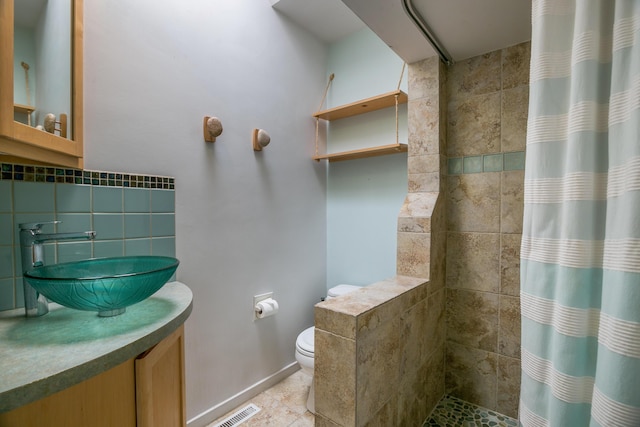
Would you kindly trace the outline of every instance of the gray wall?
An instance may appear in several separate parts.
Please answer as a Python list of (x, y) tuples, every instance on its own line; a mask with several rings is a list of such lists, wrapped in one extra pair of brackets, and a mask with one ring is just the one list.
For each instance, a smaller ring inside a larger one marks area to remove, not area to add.
[[(177, 277), (194, 291), (194, 310), (186, 325), (187, 416), (188, 420), (215, 408), (196, 423), (200, 423), (217, 414), (215, 406), (295, 362), (294, 345), (297, 334), (313, 323), (313, 305), (325, 293), (326, 269), (326, 236), (325, 213), (326, 165), (313, 162), (315, 123), (311, 116), (323, 95), (326, 72), (326, 47), (274, 11), (267, 1), (239, 0), (224, 2), (201, 0), (173, 2), (115, 0), (107, 2), (85, 2), (85, 166), (89, 169), (112, 170), (174, 176), (176, 180), (176, 253), (181, 262)], [(252, 321), (252, 296), (271, 290), (281, 306), (278, 315), (256, 322)], [(203, 142), (202, 121), (205, 115), (220, 117), (225, 131), (214, 144)], [(271, 134), (271, 144), (261, 153), (251, 149), (252, 128), (263, 128)]]

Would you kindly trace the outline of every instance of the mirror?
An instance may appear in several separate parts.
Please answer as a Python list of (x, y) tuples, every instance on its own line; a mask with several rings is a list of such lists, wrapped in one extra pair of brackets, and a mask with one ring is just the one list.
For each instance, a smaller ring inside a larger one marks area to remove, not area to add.
[(82, 144), (82, 0), (0, 0), (0, 53), (2, 57), (0, 65), (0, 160), (22, 162), (29, 160), (39, 163), (82, 168), (83, 149)]
[(14, 86), (14, 104), (22, 107), (14, 110), (14, 119), (26, 124), (44, 127), (46, 114), (53, 113), (58, 117), (62, 114), (70, 115), (71, 111), (71, 16), (72, 12), (70, 0), (20, 0), (14, 3), (14, 56), (13, 60)]

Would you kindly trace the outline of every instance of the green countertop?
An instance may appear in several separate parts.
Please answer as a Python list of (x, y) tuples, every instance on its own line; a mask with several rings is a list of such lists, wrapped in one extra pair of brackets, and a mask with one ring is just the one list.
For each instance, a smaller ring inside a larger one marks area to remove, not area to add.
[(49, 314), (35, 318), (25, 318), (23, 309), (0, 312), (0, 412), (5, 412), (45, 397), (106, 371), (144, 352), (169, 335), (185, 322), (192, 310), (192, 292), (187, 286), (179, 282), (169, 282), (150, 298), (127, 308), (125, 313), (114, 317), (101, 318), (94, 312), (73, 310), (51, 302)]

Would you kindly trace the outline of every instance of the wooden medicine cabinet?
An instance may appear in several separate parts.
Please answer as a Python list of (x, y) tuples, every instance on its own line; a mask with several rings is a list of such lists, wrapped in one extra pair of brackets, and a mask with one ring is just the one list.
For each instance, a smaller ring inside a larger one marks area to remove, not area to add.
[[(0, 162), (26, 162), (79, 168), (83, 166), (83, 0), (41, 0), (34, 2), (26, 2), (19, 0), (0, 0)], [(65, 125), (58, 125), (53, 133), (38, 129), (36, 125), (43, 125), (46, 113), (55, 113), (56, 121), (65, 122), (61, 119), (66, 115), (68, 122), (66, 138), (57, 129)], [(27, 3), (32, 5), (28, 11), (22, 9)]]

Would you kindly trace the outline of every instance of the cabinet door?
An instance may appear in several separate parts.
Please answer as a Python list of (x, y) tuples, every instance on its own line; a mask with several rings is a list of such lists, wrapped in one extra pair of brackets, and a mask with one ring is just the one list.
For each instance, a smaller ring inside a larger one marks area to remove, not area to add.
[(138, 357), (135, 362), (136, 378), (136, 399), (138, 427), (186, 427), (185, 393), (184, 378), (184, 326), (180, 326), (175, 332), (148, 351)]
[(83, 427), (87, 426), (98, 427), (136, 427), (134, 358), (112, 369), (64, 390), (6, 413), (0, 413), (0, 427)]

